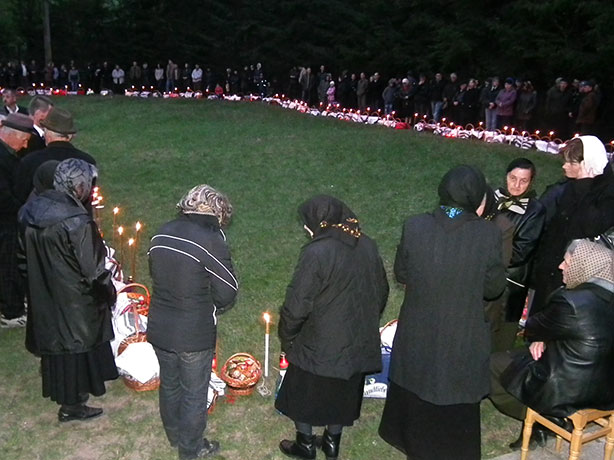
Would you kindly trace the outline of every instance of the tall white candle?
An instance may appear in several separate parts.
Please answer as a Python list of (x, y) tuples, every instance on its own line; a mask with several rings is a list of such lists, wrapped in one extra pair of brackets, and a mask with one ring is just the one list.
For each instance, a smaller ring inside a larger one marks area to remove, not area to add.
[(269, 350), (270, 328), (270, 322), (271, 318), (270, 313), (266, 312), (262, 315), (265, 321), (265, 346), (264, 373), (264, 377), (267, 378), (269, 374)]

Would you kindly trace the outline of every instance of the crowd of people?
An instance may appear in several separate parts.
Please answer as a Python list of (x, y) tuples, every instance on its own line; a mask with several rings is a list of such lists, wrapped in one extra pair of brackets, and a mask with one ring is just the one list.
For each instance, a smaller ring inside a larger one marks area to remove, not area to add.
[[(614, 409), (614, 255), (610, 233), (614, 224), (614, 173), (602, 142), (592, 135), (571, 139), (562, 149), (564, 179), (549, 187), (539, 199), (531, 186), (538, 171), (529, 158), (515, 158), (501, 174), (502, 186), (492, 190), (479, 168), (465, 165), (454, 167), (444, 175), (438, 187), (439, 205), (432, 211), (406, 219), (394, 262), (394, 278), (406, 288), (391, 356), (389, 389), (379, 429), (381, 438), (411, 458), (480, 459), (480, 401), (487, 396), (505, 414), (522, 421), (528, 405), (565, 425), (564, 418), (580, 408)], [(106, 247), (92, 216), (91, 191), (97, 178), (96, 159), (71, 145), (76, 131), (71, 114), (44, 96), (34, 96), (26, 116), (16, 105), (5, 106), (0, 127), (0, 326), (26, 328), (26, 348), (41, 359), (42, 394), (59, 404), (58, 421), (86, 420), (102, 415), (102, 409), (86, 405), (88, 397), (105, 393), (105, 382), (118, 376), (109, 342), (112, 338), (110, 311), (116, 299), (110, 271), (105, 268)], [(284, 455), (314, 460), (320, 447), (328, 460), (338, 458), (343, 430), (360, 417), (365, 375), (381, 370), (379, 323), (388, 299), (389, 283), (377, 246), (362, 230), (358, 216), (341, 200), (320, 194), (300, 205), (298, 212), (310, 242), (303, 247), (280, 311), (279, 338), (290, 364), (274, 404), (295, 423), (296, 437), (278, 444)], [(167, 438), (182, 460), (210, 457), (220, 450), (219, 442), (203, 437), (207, 424), (207, 391), (216, 339), (217, 316), (232, 307), (238, 288), (224, 229), (233, 214), (229, 197), (204, 183), (189, 190), (178, 203), (179, 217), (163, 225), (150, 240), (149, 255), (153, 291), (147, 336), (160, 362), (160, 413)], [(526, 298), (530, 300), (522, 348), (515, 343)], [(534, 429), (533, 445), (541, 443), (550, 433)], [(322, 437), (313, 433), (318, 426), (325, 426)]]
[(316, 71), (308, 66), (293, 66), (286, 77), (265, 74), (261, 63), (217, 71), (214, 67), (185, 62), (180, 64), (170, 59), (168, 61), (153, 63), (133, 61), (130, 65), (112, 64), (106, 61), (78, 66), (74, 61), (56, 66), (52, 61), (43, 67), (34, 60), (29, 62), (10, 60), (0, 65), (0, 87), (11, 88), (36, 86), (77, 89), (91, 89), (98, 92), (105, 88), (121, 94), (125, 89), (153, 89), (161, 92), (184, 91), (189, 90), (234, 95), (257, 94), (263, 95), (284, 94), (293, 99), (300, 99), (315, 107), (333, 105), (343, 108), (391, 114), (406, 121), (416, 121), (416, 117), (451, 122), (464, 126), (481, 122), (486, 130), (501, 129), (505, 126), (514, 127), (518, 132), (539, 129), (545, 132), (553, 131), (555, 137), (565, 140), (577, 133), (599, 135), (603, 137), (614, 136), (611, 126), (614, 122), (614, 95), (612, 88), (604, 87), (593, 80), (562, 77), (556, 78), (550, 87), (538, 90), (530, 80), (522, 78), (492, 76), (480, 80), (476, 78), (460, 78), (455, 71), (446, 76), (441, 72), (408, 73), (385, 78), (378, 73), (341, 71), (335, 76), (322, 64)]

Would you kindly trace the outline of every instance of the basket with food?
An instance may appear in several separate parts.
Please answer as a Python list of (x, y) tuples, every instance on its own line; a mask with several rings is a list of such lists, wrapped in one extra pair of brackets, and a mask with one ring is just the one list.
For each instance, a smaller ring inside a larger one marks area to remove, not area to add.
[(228, 386), (228, 393), (236, 395), (248, 395), (253, 392), (256, 384), (259, 380), (262, 374), (261, 363), (248, 353), (236, 353), (227, 360), (222, 369), (220, 377)]

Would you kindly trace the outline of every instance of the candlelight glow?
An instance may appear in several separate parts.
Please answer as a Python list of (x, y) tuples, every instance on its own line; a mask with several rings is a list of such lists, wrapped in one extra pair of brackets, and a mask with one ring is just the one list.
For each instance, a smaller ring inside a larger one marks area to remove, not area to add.
[(134, 244), (135, 240), (132, 238), (131, 237), (128, 241), (128, 245), (131, 246)]
[(266, 323), (269, 323), (271, 319), (271, 317), (269, 313), (267, 312), (266, 311), (263, 315), (263, 317)]
[(142, 227), (141, 223), (137, 221), (135, 227), (137, 232), (140, 231), (141, 227)]
[(114, 215), (118, 214), (119, 210), (119, 208), (118, 207), (114, 207), (113, 210), (113, 214), (116, 214)]
[(117, 230), (117, 231), (121, 237), (121, 234), (122, 236), (124, 230), (122, 226), (119, 226)]

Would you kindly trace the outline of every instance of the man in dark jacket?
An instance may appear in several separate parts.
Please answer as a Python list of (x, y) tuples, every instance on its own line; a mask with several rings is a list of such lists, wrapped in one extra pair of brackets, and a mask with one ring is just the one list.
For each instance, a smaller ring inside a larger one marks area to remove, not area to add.
[(33, 188), (33, 179), (35, 171), (40, 165), (49, 160), (62, 161), (69, 158), (81, 159), (95, 166), (96, 160), (90, 155), (75, 148), (71, 143), (74, 135), (77, 131), (74, 124), (72, 115), (67, 111), (55, 106), (40, 123), (44, 130), (45, 141), (47, 146), (42, 150), (28, 154), (21, 162), (16, 172), (15, 185), (15, 195), (21, 204), (25, 203)]
[(524, 335), (532, 342), (528, 350), (494, 354), (492, 362), (493, 375), (491, 399), (497, 408), (507, 415), (520, 420), (524, 420), (527, 405), (540, 414), (559, 418), (565, 417), (580, 409), (591, 408), (610, 410), (614, 407), (614, 389), (612, 382), (614, 375), (614, 312), (612, 304), (614, 290), (613, 253), (605, 247), (587, 240), (576, 240), (570, 245), (560, 266), (565, 286), (556, 291), (550, 298), (547, 308), (528, 319)]
[(210, 456), (219, 450), (219, 443), (202, 438), (207, 422), (207, 395), (216, 341), (217, 315), (226, 311), (234, 301), (238, 288), (224, 234), (220, 227), (226, 225), (231, 217), (232, 207), (226, 197), (208, 185), (199, 185), (190, 190), (177, 205), (182, 213), (179, 217), (163, 225), (152, 239), (149, 250), (150, 272), (153, 283), (153, 293), (148, 325), (148, 340), (153, 345), (160, 364), (161, 383), (159, 397), (161, 418), (170, 444), (178, 448), (179, 458), (185, 460)]
[(1, 122), (0, 131), (0, 310), (1, 314), (0, 323), (1, 327), (24, 327), (26, 322), (24, 302), (24, 290), (22, 281), (17, 269), (17, 238), (18, 234), (17, 215), (20, 204), (13, 192), (15, 172), (20, 162), (21, 154), (26, 147), (32, 132), (32, 120), (24, 114), (11, 114)]
[(33, 122), (33, 132), (26, 149), (25, 154), (44, 149), (46, 145), (45, 140), (44, 130), (41, 123), (46, 117), (53, 106), (53, 104), (51, 100), (45, 96), (41, 96), (37, 95), (31, 99), (28, 109), (29, 115)]

